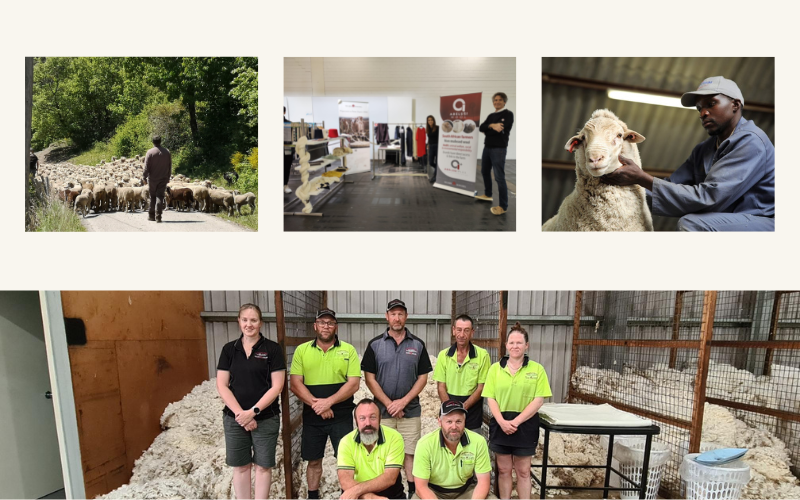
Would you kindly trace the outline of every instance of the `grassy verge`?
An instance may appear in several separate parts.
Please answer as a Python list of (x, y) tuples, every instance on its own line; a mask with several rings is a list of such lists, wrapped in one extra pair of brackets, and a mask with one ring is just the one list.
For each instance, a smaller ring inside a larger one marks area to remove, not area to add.
[(85, 228), (81, 223), (79, 216), (60, 201), (47, 199), (35, 205), (31, 217), (31, 225), (27, 229), (28, 231), (43, 232), (86, 232)]
[(220, 212), (213, 214), (220, 218), (234, 223), (251, 229), (258, 232), (258, 209), (253, 215), (249, 214), (250, 207), (243, 207), (242, 210), (244, 215), (231, 217), (223, 212)]
[[(238, 211), (236, 216), (231, 217), (222, 212), (219, 212), (215, 215), (221, 218), (242, 226), (258, 231), (258, 190), (256, 189), (251, 191), (256, 195), (256, 211), (252, 214), (250, 214), (250, 206), (242, 206), (242, 213), (247, 215), (238, 216)], [(223, 188), (232, 190), (237, 189), (243, 193), (242, 188), (236, 185), (229, 186), (222, 176), (210, 178), (212, 183)]]
[(69, 159), (68, 162), (78, 165), (90, 165), (90, 166), (98, 164), (102, 160), (106, 160), (106, 162), (110, 162), (113, 155), (112, 146), (108, 143), (98, 142), (89, 150), (83, 152), (79, 155)]

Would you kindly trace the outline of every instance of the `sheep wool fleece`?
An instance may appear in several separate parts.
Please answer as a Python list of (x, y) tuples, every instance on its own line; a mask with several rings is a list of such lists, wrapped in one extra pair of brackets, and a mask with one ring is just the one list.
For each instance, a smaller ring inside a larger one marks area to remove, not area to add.
[[(586, 164), (583, 144), (579, 144), (574, 151), (576, 166), (576, 184), (574, 190), (563, 201), (557, 214), (543, 224), (542, 231), (653, 231), (652, 217), (646, 201), (646, 190), (640, 186), (613, 186), (602, 183), (599, 178), (590, 174)], [(619, 127), (627, 133), (633, 133), (613, 112), (604, 109), (595, 111), (578, 135), (583, 135), (587, 128)], [(636, 143), (623, 140), (618, 150), (624, 157), (632, 159), (637, 165), (641, 165), (641, 158)]]

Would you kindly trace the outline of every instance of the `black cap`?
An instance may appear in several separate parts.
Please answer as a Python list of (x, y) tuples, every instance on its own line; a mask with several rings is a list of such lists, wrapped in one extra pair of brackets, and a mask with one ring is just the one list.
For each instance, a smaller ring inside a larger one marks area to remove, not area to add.
[(387, 308), (387, 312), (396, 307), (402, 307), (407, 313), (407, 308), (405, 304), (402, 300), (398, 299), (394, 299), (388, 303)]
[(450, 413), (454, 411), (463, 411), (466, 415), (467, 411), (464, 407), (462, 402), (455, 400), (449, 400), (442, 403), (440, 411), (440, 417)]
[(317, 311), (316, 315), (316, 319), (320, 319), (323, 316), (332, 316), (336, 321), (336, 315), (334, 311), (326, 308), (327, 309), (322, 309)]

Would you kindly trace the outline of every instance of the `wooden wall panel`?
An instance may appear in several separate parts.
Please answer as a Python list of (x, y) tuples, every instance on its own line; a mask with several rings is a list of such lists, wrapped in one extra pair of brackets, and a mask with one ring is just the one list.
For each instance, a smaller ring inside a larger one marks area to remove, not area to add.
[(86, 328), (87, 345), (70, 347), (69, 351), (81, 447), (85, 488), (89, 498), (106, 493), (124, 484), (130, 479), (134, 462), (160, 432), (160, 417), (168, 403), (178, 400), (208, 377), (208, 354), (205, 327), (199, 315), (204, 306), (204, 293), (197, 291), (159, 292), (65, 292), (60, 293), (65, 317), (82, 319)]

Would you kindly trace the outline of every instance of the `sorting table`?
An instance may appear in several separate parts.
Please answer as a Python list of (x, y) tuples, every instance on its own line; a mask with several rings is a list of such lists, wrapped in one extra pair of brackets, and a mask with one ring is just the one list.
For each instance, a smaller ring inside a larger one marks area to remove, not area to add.
[[(540, 498), (545, 498), (547, 489), (602, 490), (604, 499), (608, 498), (608, 491), (639, 491), (639, 499), (645, 499), (647, 487), (652, 437), (660, 433), (660, 427), (653, 424), (644, 427), (575, 425), (559, 425), (553, 424), (542, 418), (539, 425), (545, 432), (542, 462), (541, 481), (532, 474), (533, 479), (540, 487)], [(606, 465), (548, 465), (549, 440), (551, 432), (575, 434), (609, 435), (609, 442)], [(641, 482), (638, 484), (611, 466), (614, 440), (615, 435), (645, 435), (645, 446)], [(561, 487), (547, 486), (547, 472), (549, 468), (568, 468), (602, 468), (606, 470), (604, 487), (573, 487), (565, 488)], [(609, 487), (612, 472), (636, 487), (625, 488)]]

